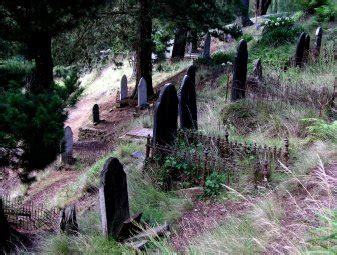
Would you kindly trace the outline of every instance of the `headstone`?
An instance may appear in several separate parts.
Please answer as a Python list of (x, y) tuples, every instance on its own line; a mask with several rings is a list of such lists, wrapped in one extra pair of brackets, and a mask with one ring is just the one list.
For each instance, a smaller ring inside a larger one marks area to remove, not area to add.
[(191, 65), (187, 70), (187, 73), (186, 74), (188, 75), (192, 82), (195, 87), (196, 85), (196, 67), (195, 65)]
[(120, 95), (120, 100), (126, 99), (128, 96), (128, 92), (127, 79), (126, 75), (123, 75), (121, 80)]
[(297, 66), (301, 67), (303, 63), (303, 59), (304, 55), (306, 40), (306, 33), (304, 32), (302, 32), (297, 42), (297, 44), (295, 56), (295, 66)]
[(154, 144), (161, 145), (171, 145), (174, 143), (177, 133), (177, 128), (178, 106), (178, 100), (177, 93), (175, 87), (171, 84), (166, 84), (162, 89), (159, 98), (156, 103), (154, 113), (154, 119), (153, 140)]
[(97, 124), (100, 123), (100, 117), (99, 108), (98, 104), (95, 104), (93, 107), (92, 111), (93, 117), (93, 122), (95, 126)]
[(315, 56), (317, 57), (319, 56), (322, 42), (323, 31), (322, 27), (318, 27), (316, 31), (316, 32), (315, 36), (316, 34), (315, 50)]
[(179, 96), (179, 109), (180, 127), (184, 129), (193, 129), (197, 130), (198, 128), (197, 117), (197, 113), (196, 94), (195, 87), (188, 75), (185, 75), (181, 84)]
[(143, 109), (147, 107), (147, 85), (146, 80), (142, 77), (139, 82), (138, 87), (138, 107), (141, 109)]
[(124, 221), (130, 218), (129, 207), (127, 184), (127, 178), (125, 173), (123, 167), (117, 158), (109, 158), (106, 162), (101, 173), (100, 178), (99, 199), (100, 205), (101, 221), (103, 234), (117, 239), (123, 226)]
[(61, 156), (62, 162), (66, 164), (72, 164), (74, 163), (73, 152), (74, 141), (73, 140), (73, 134), (72, 130), (68, 125), (64, 130), (64, 137), (62, 141)]
[(206, 59), (209, 59), (210, 58), (211, 44), (211, 36), (209, 32), (208, 31), (205, 37), (204, 45), (204, 49), (202, 57)]
[(253, 76), (260, 82), (261, 82), (263, 77), (262, 72), (262, 64), (261, 59), (257, 59), (257, 61), (256, 59), (254, 63)]
[(1, 232), (0, 237), (0, 254), (7, 254), (9, 251), (10, 231), (10, 227), (5, 214), (4, 211), (3, 203), (1, 197), (0, 200), (0, 228)]
[(239, 43), (237, 48), (237, 52), (233, 69), (233, 80), (231, 96), (231, 101), (235, 101), (239, 99), (245, 98), (246, 85), (247, 75), (247, 69), (248, 57), (247, 44), (245, 40), (241, 39)]
[(60, 233), (64, 233), (67, 235), (73, 235), (78, 233), (78, 226), (76, 214), (76, 209), (75, 205), (71, 205), (61, 210), (60, 215)]

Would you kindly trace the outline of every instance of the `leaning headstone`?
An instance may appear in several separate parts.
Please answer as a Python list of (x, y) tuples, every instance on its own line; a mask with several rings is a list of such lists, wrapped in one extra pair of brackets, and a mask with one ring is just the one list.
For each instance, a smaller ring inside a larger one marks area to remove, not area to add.
[(92, 111), (93, 117), (93, 121), (94, 125), (99, 124), (100, 122), (100, 117), (99, 108), (98, 104), (95, 104), (93, 107)]
[(0, 200), (0, 231), (1, 229), (0, 238), (0, 254), (7, 254), (9, 251), (10, 231), (10, 227), (5, 214), (4, 211), (3, 203), (1, 197)]
[(304, 58), (303, 62), (306, 62), (304, 63), (308, 62), (309, 58), (310, 50), (310, 35), (308, 34), (307, 33), (305, 38), (304, 53)]
[(295, 57), (295, 66), (297, 66), (301, 67), (303, 63), (303, 59), (304, 55), (306, 40), (306, 33), (304, 32), (302, 32), (297, 42)]
[(254, 63), (253, 76), (260, 82), (261, 82), (263, 77), (262, 72), (262, 64), (261, 59), (257, 59), (257, 61), (256, 59)]
[(197, 130), (198, 129), (197, 118), (197, 113), (196, 94), (195, 87), (192, 81), (188, 75), (185, 75), (181, 84), (179, 96), (179, 109), (180, 127), (183, 129), (193, 129)]
[(120, 100), (126, 99), (128, 96), (128, 92), (127, 79), (126, 75), (123, 75), (121, 80), (120, 95)]
[(210, 58), (211, 48), (211, 36), (209, 32), (208, 31), (205, 37), (204, 45), (204, 49), (202, 57), (206, 59), (209, 59)]
[(72, 130), (68, 125), (64, 130), (64, 137), (62, 141), (62, 151), (61, 158), (63, 163), (68, 164), (73, 164), (74, 160), (73, 155), (73, 145), (74, 147), (73, 134)]
[(196, 79), (196, 67), (195, 65), (191, 65), (187, 70), (187, 73), (186, 73), (189, 77), (195, 87), (196, 83), (195, 81)]
[(233, 69), (233, 79), (231, 97), (231, 101), (235, 101), (239, 99), (245, 98), (246, 85), (247, 75), (247, 69), (248, 57), (247, 44), (245, 40), (241, 39), (237, 48), (237, 52)]
[(139, 82), (138, 87), (138, 106), (141, 110), (142, 109), (146, 108), (148, 104), (147, 103), (147, 85), (146, 80), (142, 77)]
[(78, 226), (76, 214), (76, 209), (75, 205), (71, 205), (61, 210), (60, 215), (60, 233), (63, 233), (67, 235), (76, 235), (78, 232)]
[(177, 128), (178, 106), (178, 100), (177, 93), (175, 87), (171, 84), (166, 84), (162, 89), (159, 98), (156, 103), (154, 113), (153, 143), (159, 145), (173, 145), (177, 134)]
[(316, 34), (315, 50), (315, 57), (317, 58), (319, 56), (322, 42), (323, 31), (322, 27), (318, 27), (316, 31), (316, 32), (315, 36)]
[(104, 235), (113, 237), (114, 238), (118, 238), (123, 226), (124, 221), (130, 218), (129, 210), (129, 206), (127, 184), (127, 178), (125, 173), (123, 167), (117, 158), (109, 158), (106, 162), (101, 173), (100, 178), (99, 198), (102, 229)]

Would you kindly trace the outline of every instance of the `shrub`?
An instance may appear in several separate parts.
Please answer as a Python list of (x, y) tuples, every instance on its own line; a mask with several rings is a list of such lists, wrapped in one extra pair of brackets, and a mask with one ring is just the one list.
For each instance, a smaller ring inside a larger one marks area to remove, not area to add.
[(243, 35), (242, 27), (235, 23), (227, 26), (223, 29), (224, 33), (229, 34), (236, 39)]
[(277, 46), (285, 44), (289, 42), (293, 42), (296, 39), (297, 35), (301, 30), (299, 26), (295, 25), (294, 21), (292, 18), (288, 17), (272, 17), (264, 23), (264, 27), (261, 40), (260, 39), (260, 44), (270, 46)]
[(328, 123), (325, 121), (321, 119), (311, 118), (306, 118), (301, 121), (306, 125), (306, 129), (311, 136), (315, 139), (328, 141), (337, 142), (337, 121), (331, 122), (333, 123)]
[(220, 52), (220, 51), (215, 53), (211, 56), (211, 60), (212, 64), (219, 65), (224, 64), (222, 63), (233, 62), (234, 60), (234, 54), (224, 52)]
[(334, 4), (330, 2), (328, 5), (325, 5), (315, 8), (315, 19), (320, 22), (325, 22), (334, 21), (337, 15), (337, 6)]
[(224, 174), (221, 174), (214, 172), (212, 174), (207, 177), (205, 184), (205, 196), (210, 197), (215, 197), (219, 195), (223, 189), (224, 188), (223, 185), (225, 183), (226, 177)]

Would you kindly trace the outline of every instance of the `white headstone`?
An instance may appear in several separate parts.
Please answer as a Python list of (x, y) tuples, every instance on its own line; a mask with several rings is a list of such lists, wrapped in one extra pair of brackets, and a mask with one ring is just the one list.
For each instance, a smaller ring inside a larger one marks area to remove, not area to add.
[(143, 78), (141, 78), (138, 85), (138, 106), (139, 108), (143, 108), (147, 106), (147, 84), (145, 79)]
[(121, 80), (120, 95), (120, 100), (122, 100), (128, 97), (128, 92), (127, 79), (126, 75), (123, 75), (122, 79)]

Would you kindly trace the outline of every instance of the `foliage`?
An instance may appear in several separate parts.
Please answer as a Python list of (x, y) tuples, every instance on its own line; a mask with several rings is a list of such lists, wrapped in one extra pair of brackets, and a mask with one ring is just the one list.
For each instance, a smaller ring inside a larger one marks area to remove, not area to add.
[(215, 197), (219, 195), (224, 188), (223, 186), (225, 182), (226, 178), (226, 177), (224, 174), (220, 173), (221, 174), (214, 172), (210, 175), (208, 176), (205, 182), (205, 196), (210, 197)]
[(251, 35), (249, 34), (244, 34), (236, 40), (240, 41), (242, 39), (246, 41), (247, 43), (253, 40), (255, 38)]
[(232, 24), (227, 26), (223, 29), (224, 33), (230, 34), (232, 37), (236, 39), (243, 35), (242, 27), (236, 23)]
[(299, 4), (301, 5), (302, 9), (304, 9), (307, 13), (312, 14), (316, 13), (315, 12), (315, 9), (324, 5), (328, 4), (330, 0), (299, 0)]
[(212, 53), (211, 59), (211, 63), (215, 65), (219, 65), (234, 61), (234, 53), (230, 53), (218, 51), (213, 54)]
[(258, 43), (265, 46), (277, 46), (293, 42), (296, 38), (301, 29), (296, 25), (295, 24), (293, 19), (289, 17), (270, 17), (269, 20), (265, 21), (261, 39)]
[(330, 2), (329, 1), (327, 5), (323, 5), (319, 7), (315, 8), (315, 18), (320, 22), (326, 22), (333, 21), (336, 19), (337, 15), (337, 8), (336, 3)]
[(318, 140), (337, 142), (337, 121), (331, 122), (333, 123), (328, 123), (325, 121), (321, 119), (313, 118), (304, 118), (306, 119), (302, 119), (303, 123), (306, 125), (306, 129), (311, 136), (315, 139), (320, 139)]

